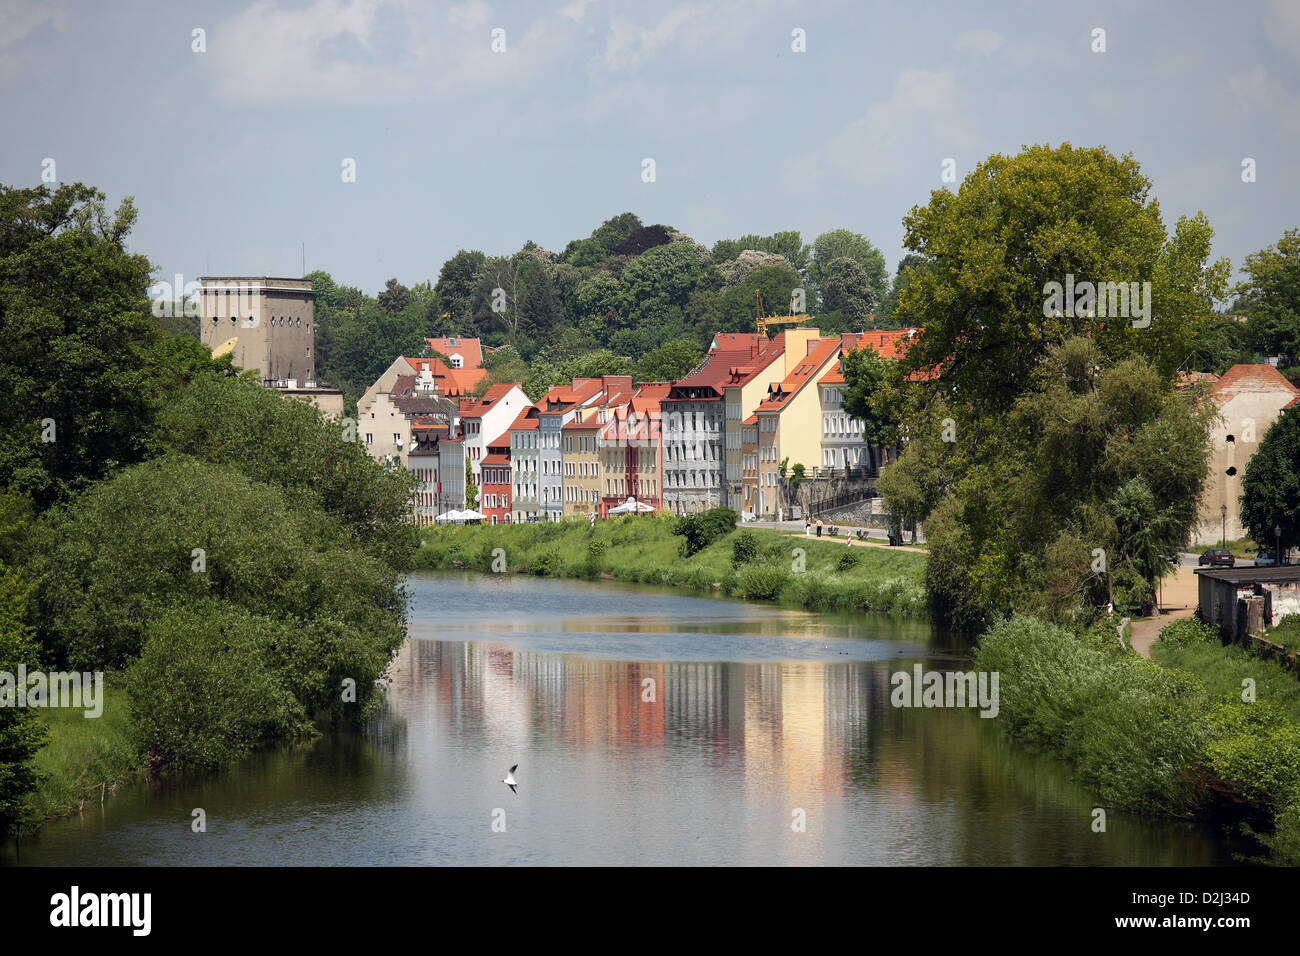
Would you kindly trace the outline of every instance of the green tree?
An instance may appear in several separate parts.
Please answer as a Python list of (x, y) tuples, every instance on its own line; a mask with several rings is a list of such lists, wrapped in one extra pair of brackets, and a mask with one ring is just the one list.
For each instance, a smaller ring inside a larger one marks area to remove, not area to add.
[(821, 234), (814, 241), (808, 269), (809, 278), (820, 292), (826, 279), (828, 268), (833, 261), (840, 258), (849, 258), (858, 263), (865, 271), (872, 294), (871, 299), (873, 304), (883, 300), (888, 290), (888, 277), (884, 256), (866, 237), (843, 228)]
[(874, 295), (867, 272), (858, 261), (845, 257), (840, 257), (828, 263), (821, 279), (821, 306), (825, 311), (839, 311), (852, 323), (861, 328), (871, 320), (874, 303)]
[(137, 216), (129, 197), (111, 214), (105, 210), (103, 193), (78, 184), (20, 189), (0, 186), (0, 386), (7, 398), (0, 410), (0, 485), (21, 490), (43, 508), (123, 465), (144, 458), (153, 435), (152, 418), (164, 396), (160, 387), (156, 345), (162, 337), (150, 317), (146, 296), (151, 268), (144, 257), (127, 252), (124, 241)]
[(485, 266), (487, 257), (481, 251), (461, 249), (443, 264), (434, 288), (440, 298), (452, 328), (449, 332), (466, 334), (469, 329), (454, 327), (462, 324), (466, 326), (473, 321), (474, 299), (479, 282), (479, 273)]
[(637, 381), (675, 381), (685, 377), (688, 373), (703, 361), (704, 351), (694, 339), (680, 338), (671, 341), (645, 355), (638, 367)]
[[(45, 727), (33, 709), (14, 707), (12, 703), (0, 707), (0, 836), (7, 836), (18, 827), (29, 822), (25, 799), (37, 786), (39, 780), (33, 759), (46, 738)], [(0, 562), (0, 672), (15, 675), (21, 665), (34, 670), (39, 664), (38, 650), (28, 618), (33, 586), (25, 581), (21, 571)]]
[(1253, 539), (1261, 543), (1275, 543), (1275, 528), (1281, 528), (1281, 548), (1286, 549), (1300, 543), (1300, 413), (1293, 409), (1284, 412), (1269, 428), (1255, 453), (1248, 462), (1242, 480), (1241, 511), (1243, 523), (1249, 528)]
[(1263, 355), (1283, 355), (1300, 362), (1300, 228), (1286, 231), (1275, 245), (1247, 256), (1243, 269), (1249, 278), (1236, 288), (1242, 309), (1249, 315), (1248, 328), (1251, 344)]
[[(1147, 178), (1132, 157), (1117, 158), (1103, 148), (1077, 149), (1065, 144), (1057, 148), (1035, 145), (1012, 157), (992, 155), (968, 175), (958, 191), (934, 190), (929, 205), (915, 208), (904, 220), (906, 248), (927, 258), (927, 268), (911, 271), (898, 300), (895, 319), (925, 328), (903, 362), (908, 372), (941, 367), (934, 388), (957, 389), (966, 399), (952, 408), (957, 418), (976, 418), (1004, 411), (1029, 388), (1033, 366), (1046, 348), (1077, 334), (1092, 336), (1106, 359), (1143, 355), (1166, 378), (1171, 378), (1188, 355), (1193, 316), (1210, 311), (1214, 299), (1221, 298), (1228, 270), (1226, 260), (1208, 266), (1212, 230), (1203, 216), (1180, 219), (1172, 235), (1167, 235)], [(1048, 284), (1073, 282), (1150, 282), (1149, 320), (1079, 315), (1052, 308)]]

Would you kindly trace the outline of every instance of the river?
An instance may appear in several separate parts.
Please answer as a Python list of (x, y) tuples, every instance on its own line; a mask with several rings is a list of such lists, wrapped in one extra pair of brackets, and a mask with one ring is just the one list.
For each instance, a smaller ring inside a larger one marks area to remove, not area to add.
[[(21, 863), (66, 865), (773, 864), (964, 865), (1209, 865), (1231, 863), (1227, 845), (1202, 829), (1111, 811), (1104, 833), (1093, 830), (1093, 801), (1051, 757), (1028, 754), (973, 709), (899, 709), (890, 705), (890, 674), (903, 669), (966, 670), (970, 665), (965, 646), (921, 623), (874, 615), (824, 615), (618, 585), (529, 578), (438, 574), (412, 577), (409, 640), (395, 663), (385, 711), (362, 733), (332, 734), (306, 744), (273, 748), (212, 779), (140, 785), (22, 842)], [(206, 814), (206, 832), (191, 831), (196, 807)], [(500, 782), (515, 763), (518, 793)], [(11, 843), (1, 859), (15, 862)]]

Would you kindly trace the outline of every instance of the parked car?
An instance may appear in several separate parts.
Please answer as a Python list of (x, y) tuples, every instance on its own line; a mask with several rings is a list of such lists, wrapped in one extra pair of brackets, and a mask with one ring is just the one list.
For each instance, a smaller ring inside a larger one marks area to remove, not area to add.
[(1256, 555), (1254, 563), (1256, 567), (1269, 567), (1274, 566), (1278, 563), (1272, 550), (1268, 549), (1261, 549)]
[(1209, 549), (1200, 556), (1197, 565), (1204, 566), (1210, 565), (1212, 566), (1235, 567), (1235, 559), (1231, 552), (1225, 549)]

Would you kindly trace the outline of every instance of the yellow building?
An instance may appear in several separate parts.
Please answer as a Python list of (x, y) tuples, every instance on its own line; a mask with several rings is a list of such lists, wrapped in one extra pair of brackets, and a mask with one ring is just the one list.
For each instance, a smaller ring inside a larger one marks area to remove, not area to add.
[(790, 508), (785, 483), (780, 474), (781, 461), (787, 461), (786, 476), (791, 474), (796, 464), (801, 464), (810, 472), (817, 467), (821, 459), (822, 410), (817, 381), (835, 367), (842, 340), (838, 337), (810, 339), (801, 358), (796, 350), (792, 358), (788, 347), (786, 365), (793, 368), (781, 381), (769, 383), (766, 396), (756, 409), (757, 426), (758, 482), (756, 515), (789, 514)]
[(566, 517), (583, 517), (600, 511), (601, 481), (598, 436), (606, 423), (604, 414), (588, 414), (586, 420), (576, 420), (562, 426), (563, 512)]

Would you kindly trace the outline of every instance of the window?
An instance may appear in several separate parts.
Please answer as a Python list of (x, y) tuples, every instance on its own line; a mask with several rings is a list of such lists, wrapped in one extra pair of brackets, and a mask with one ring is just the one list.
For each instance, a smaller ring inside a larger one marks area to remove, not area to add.
[(369, 445), (373, 444), (373, 435), (370, 433), (366, 433), (365, 440), (366, 444)]

